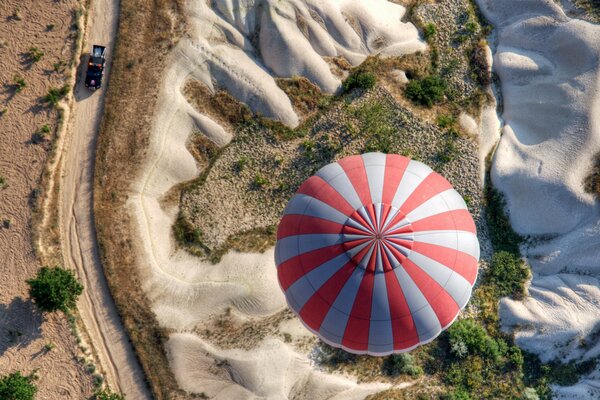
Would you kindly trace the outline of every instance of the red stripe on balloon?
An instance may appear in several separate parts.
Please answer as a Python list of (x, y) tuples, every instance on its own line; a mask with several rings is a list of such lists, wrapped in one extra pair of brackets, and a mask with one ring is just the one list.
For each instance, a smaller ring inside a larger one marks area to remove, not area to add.
[(315, 175), (306, 180), (300, 187), (297, 192), (303, 194), (313, 197), (327, 204), (348, 216), (352, 214), (354, 211), (353, 207), (346, 201), (346, 199), (324, 180), (320, 177)]
[(363, 159), (360, 155), (343, 158), (337, 162), (343, 169), (349, 179), (364, 206), (372, 203), (368, 180)]
[(348, 262), (329, 279), (312, 295), (299, 312), (301, 318), (313, 331), (318, 331), (329, 310), (355, 269), (355, 264), (352, 262)]
[(472, 218), (468, 210), (464, 209), (457, 210), (452, 210), (441, 213), (415, 221), (411, 222), (413, 231), (455, 230), (476, 233), (476, 227)]
[(384, 175), (384, 184), (382, 198), (383, 203), (391, 204), (406, 169), (411, 159), (402, 156), (391, 154), (386, 155), (386, 164)]
[(426, 201), (438, 194), (452, 188), (452, 187), (448, 181), (440, 175), (432, 171), (417, 187), (409, 196), (400, 208), (404, 214), (408, 214)]
[(472, 285), (474, 284), (477, 274), (478, 263), (475, 257), (463, 252), (450, 248), (433, 244), (414, 241), (413, 244), (412, 250), (419, 253), (444, 265), (461, 275), (464, 278)]
[(436, 281), (409, 259), (407, 259), (403, 265), (404, 268), (424, 296), (436, 315), (442, 327), (447, 326), (455, 317), (459, 310), (458, 306), (454, 300)]
[(372, 300), (374, 281), (374, 274), (366, 272), (363, 276), (350, 313), (342, 340), (342, 345), (360, 351), (368, 350), (369, 334)]
[(343, 225), (327, 220), (321, 218), (297, 214), (286, 214), (282, 218), (277, 231), (277, 240), (290, 236), (305, 234), (340, 234), (343, 228)]
[(413, 346), (419, 342), (418, 333), (408, 305), (395, 273), (391, 272), (385, 274), (385, 277), (392, 329), (394, 344), (394, 350), (401, 350)]
[(295, 282), (304, 275), (319, 266), (345, 252), (343, 245), (334, 245), (325, 247), (301, 254), (291, 258), (280, 264), (277, 269), (278, 277), (281, 286), (285, 291)]

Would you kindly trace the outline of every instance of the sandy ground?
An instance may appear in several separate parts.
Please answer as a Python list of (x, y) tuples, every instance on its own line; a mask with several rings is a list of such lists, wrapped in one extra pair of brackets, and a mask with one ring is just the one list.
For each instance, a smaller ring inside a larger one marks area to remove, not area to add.
[[(92, 186), (97, 132), (103, 107), (104, 90), (92, 92), (83, 85), (84, 73), (82, 69), (75, 92), (75, 99), (60, 162), (60, 206), (61, 242), (66, 266), (76, 270), (85, 287), (84, 292), (78, 303), (78, 310), (107, 382), (113, 389), (121, 392), (131, 399), (140, 399), (149, 398), (149, 393), (144, 381), (144, 377), (122, 325), (109, 291), (99, 259), (92, 210)], [(117, 25), (118, 1), (93, 1), (89, 16), (88, 28), (85, 36), (86, 50), (93, 44), (101, 44), (107, 46), (107, 55), (111, 57)], [(103, 85), (108, 83), (108, 68)]]
[[(221, 350), (191, 331), (204, 327), (214, 317), (228, 311), (237, 321), (257, 321), (287, 308), (277, 282), (272, 250), (259, 254), (228, 253), (217, 266), (202, 262), (174, 246), (170, 231), (177, 211), (176, 207), (162, 208), (160, 199), (173, 185), (195, 178), (199, 172), (194, 159), (184, 145), (193, 129), (199, 130), (221, 147), (231, 141), (231, 134), (209, 118), (196, 112), (185, 99), (182, 90), (187, 79), (196, 78), (211, 87), (223, 88), (258, 112), (279, 119), (291, 126), (298, 124), (298, 118), (285, 94), (276, 86), (273, 76), (307, 75), (324, 90), (330, 92), (336, 91), (342, 81), (332, 73), (324, 57), (347, 56), (355, 65), (372, 53), (404, 54), (425, 49), (413, 25), (400, 22), (405, 8), (385, 1), (368, 2), (334, 1), (325, 3), (310, 1), (261, 2), (263, 8), (254, 8), (243, 2), (216, 2), (213, 9), (203, 1), (188, 1), (190, 37), (174, 48), (172, 66), (166, 71), (150, 140), (146, 166), (134, 189), (129, 206), (138, 224), (142, 248), (141, 263), (145, 289), (161, 325), (174, 331), (166, 345), (171, 365), (180, 386), (186, 390), (219, 399), (245, 398), (358, 399), (387, 387), (383, 384), (359, 385), (354, 379), (328, 374), (315, 370), (306, 353), (285, 342), (280, 335), (268, 335), (249, 351), (238, 349)], [(294, 342), (311, 336), (295, 318), (285, 328)]]
[[(6, 179), (7, 187), (0, 190), (0, 220), (11, 220), (10, 228), (0, 228), (0, 375), (18, 370), (26, 374), (36, 370), (39, 377), (37, 399), (85, 399), (92, 394), (92, 377), (77, 360), (77, 344), (64, 314), (41, 315), (30, 301), (25, 280), (33, 277), (40, 266), (32, 249), (30, 224), (32, 216), (30, 194), (38, 187), (50, 147), (50, 141), (35, 145), (31, 143), (32, 135), (45, 123), (54, 129), (57, 125), (57, 111), (41, 106), (40, 99), (51, 86), (58, 87), (65, 83), (62, 74), (53, 72), (53, 64), (62, 61), (69, 64), (71, 56), (71, 11), (79, 4), (75, 1), (32, 0), (28, 1), (3, 1), (0, 5), (0, 82), (2, 86), (0, 93), (0, 110), (7, 110), (0, 118), (0, 174)], [(24, 55), (32, 46), (40, 48), (45, 54), (38, 63), (29, 63)], [(14, 75), (23, 76), (27, 86), (19, 93), (15, 93), (13, 83)], [(11, 17), (18, 7), (20, 20)], [(49, 351), (43, 348), (48, 343), (56, 347)], [(47, 29), (47, 24), (55, 24), (52, 30)]]
[[(517, 343), (525, 349), (536, 352), (545, 361), (555, 358), (565, 361), (573, 359), (585, 360), (600, 355), (600, 344), (597, 340), (600, 324), (600, 224), (599, 220), (600, 204), (582, 188), (584, 179), (589, 173), (594, 155), (600, 152), (600, 26), (567, 16), (556, 2), (550, 0), (508, 1), (478, 0), (485, 15), (498, 29), (495, 46), (494, 67), (500, 78), (504, 103), (502, 136), (493, 161), (492, 174), (493, 183), (506, 194), (512, 224), (517, 232), (533, 237), (525, 251), (534, 274), (528, 296), (522, 303), (505, 299), (501, 304), (501, 316), (504, 327), (515, 331)], [(596, 370), (572, 388), (555, 388), (559, 396), (566, 398), (597, 398), (600, 394), (600, 370)]]

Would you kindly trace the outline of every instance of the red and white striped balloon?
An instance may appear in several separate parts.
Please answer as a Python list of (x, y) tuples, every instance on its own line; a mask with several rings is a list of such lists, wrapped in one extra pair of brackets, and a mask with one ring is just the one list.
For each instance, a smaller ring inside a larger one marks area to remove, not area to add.
[(424, 164), (399, 155), (368, 153), (360, 156), (347, 157), (324, 167), (302, 185), (287, 206), (278, 229), (275, 255), (279, 282), (289, 305), (309, 329), (330, 345), (343, 348), (351, 353), (381, 355), (406, 351), (432, 340), (451, 324), (468, 301), (478, 270), (479, 248), (475, 225), (463, 199), (443, 177)]

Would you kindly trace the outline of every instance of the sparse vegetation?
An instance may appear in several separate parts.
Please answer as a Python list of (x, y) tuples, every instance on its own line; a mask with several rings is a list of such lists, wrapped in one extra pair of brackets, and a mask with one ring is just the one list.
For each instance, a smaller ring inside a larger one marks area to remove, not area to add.
[(26, 86), (26, 83), (23, 77), (16, 75), (14, 78), (14, 82), (16, 87), (15, 90), (16, 93), (18, 93), (22, 91)]
[(66, 84), (59, 88), (50, 88), (47, 94), (44, 98), (44, 101), (50, 105), (55, 107), (58, 105), (59, 101), (63, 99), (68, 94), (70, 90), (70, 85)]
[(492, 244), (495, 252), (505, 251), (515, 255), (520, 255), (519, 246), (524, 239), (513, 230), (508, 216), (506, 213), (506, 202), (502, 193), (497, 190), (492, 186), (489, 174), (486, 180), (486, 186), (484, 191), (486, 203), (486, 220), (488, 227)]
[(45, 312), (62, 311), (67, 313), (76, 307), (76, 301), (78, 297), (83, 291), (83, 287), (73, 274), (72, 272), (58, 267), (50, 268), (46, 267), (42, 267), (38, 272), (35, 278), (26, 281), (30, 287), (29, 293), (35, 304), (40, 310)]
[(108, 387), (96, 392), (94, 395), (94, 400), (125, 400), (125, 396), (121, 394), (112, 392)]
[(425, 40), (429, 42), (435, 35), (437, 31), (436, 26), (432, 23), (427, 23), (423, 29), (423, 33)]
[(0, 377), (0, 399), (7, 400), (34, 400), (37, 392), (37, 388), (33, 383), (38, 377), (34, 374), (24, 376), (18, 371)]
[(0, 189), (3, 189), (7, 187), (8, 185), (6, 178), (2, 175), (0, 175)]
[(28, 59), (32, 61), (33, 62), (37, 62), (41, 60), (44, 55), (43, 51), (37, 47), (30, 47), (28, 52), (27, 55)]
[(55, 25), (56, 24), (47, 24), (46, 27), (46, 31), (52, 31), (54, 29)]

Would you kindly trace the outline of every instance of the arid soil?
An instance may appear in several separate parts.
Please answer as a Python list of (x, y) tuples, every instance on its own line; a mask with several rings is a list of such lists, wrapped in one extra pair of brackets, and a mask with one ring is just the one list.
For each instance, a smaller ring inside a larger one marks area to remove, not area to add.
[[(0, 184), (0, 308), (0, 374), (17, 371), (27, 374), (37, 370), (38, 399), (85, 399), (93, 392), (92, 376), (78, 360), (78, 347), (66, 317), (61, 314), (41, 315), (28, 297), (26, 280), (34, 276), (40, 266), (35, 255), (31, 239), (31, 221), (38, 204), (39, 185), (59, 120), (58, 111), (42, 104), (42, 98), (50, 87), (62, 87), (66, 78), (63, 71), (67, 71), (72, 58), (73, 45), (77, 32), (73, 24), (73, 11), (80, 6), (76, 0), (29, 0), (25, 1), (3, 1), (0, 5), (0, 111), (0, 174), (4, 183)], [(44, 53), (37, 63), (27, 54), (33, 46)], [(17, 78), (22, 78), (26, 85), (17, 93)], [(35, 138), (45, 124), (50, 132)]]

